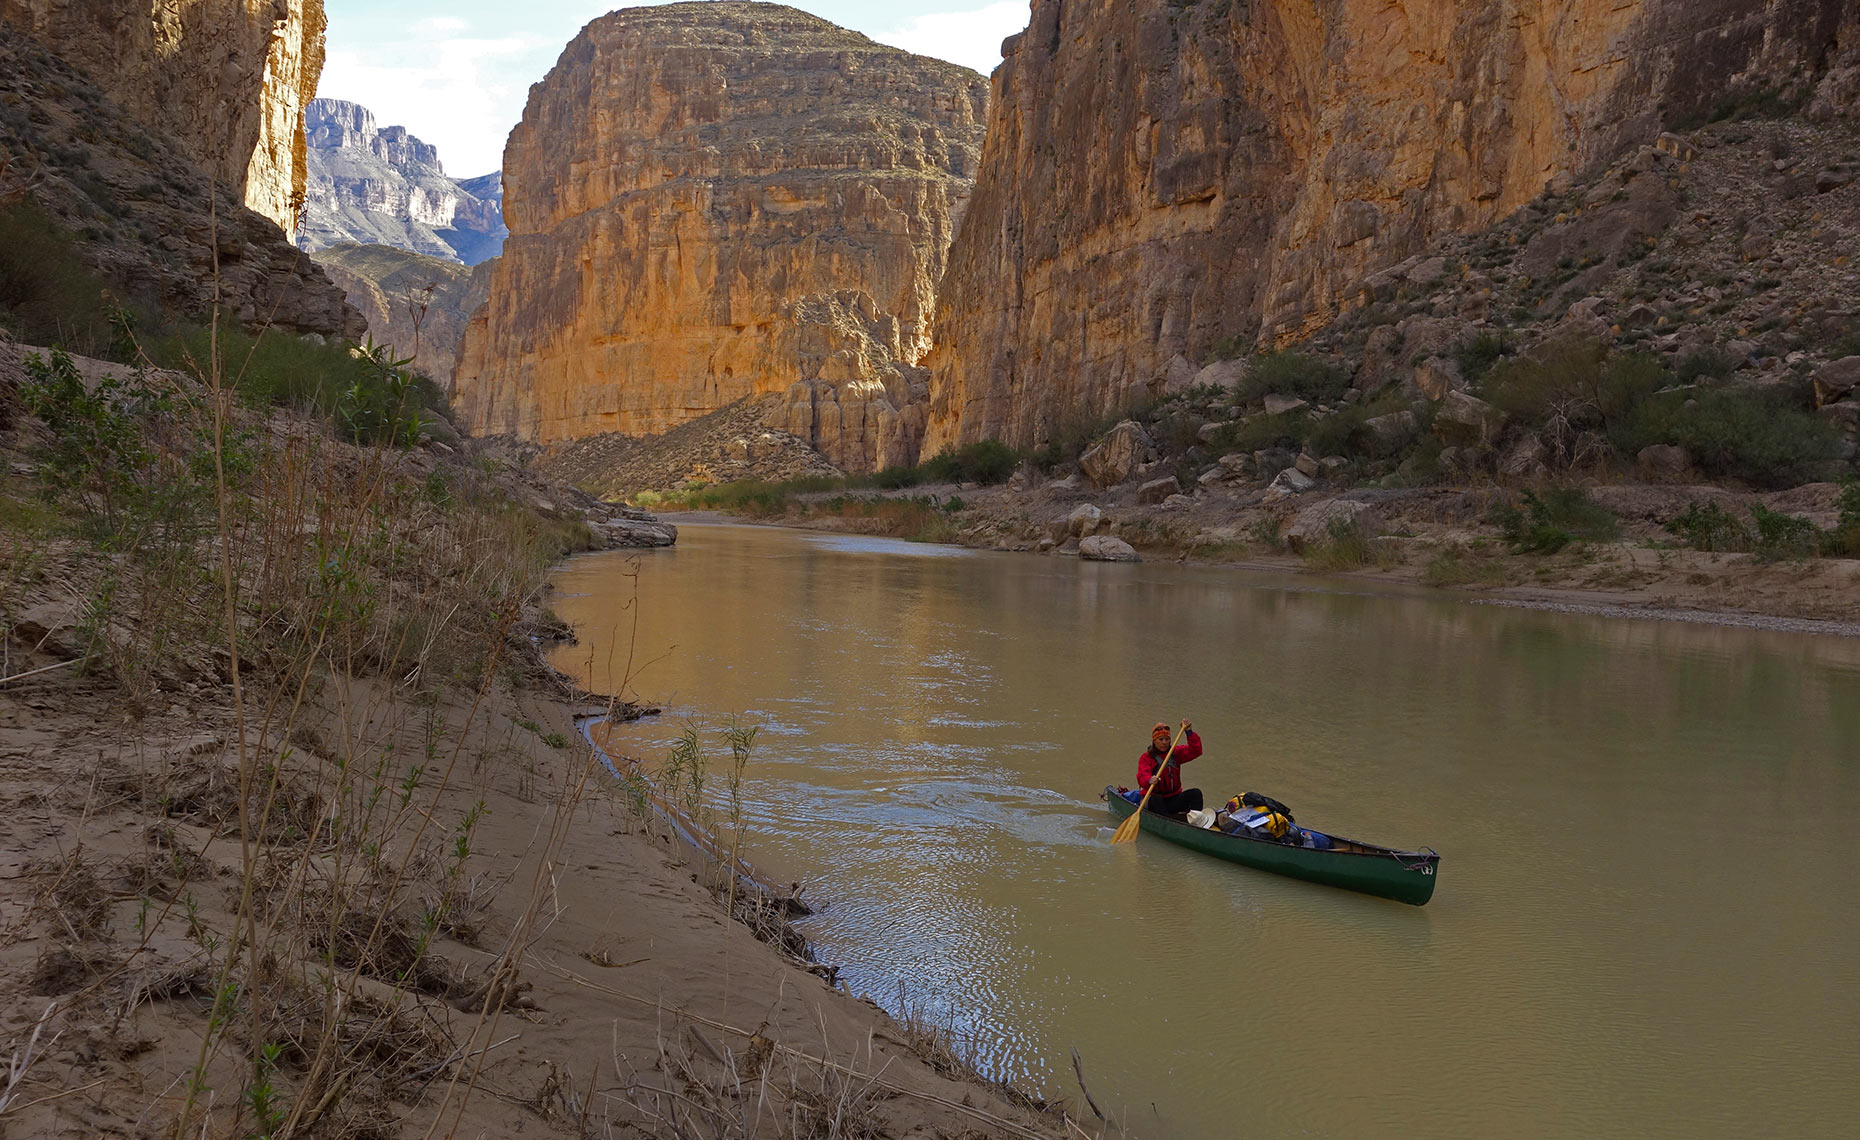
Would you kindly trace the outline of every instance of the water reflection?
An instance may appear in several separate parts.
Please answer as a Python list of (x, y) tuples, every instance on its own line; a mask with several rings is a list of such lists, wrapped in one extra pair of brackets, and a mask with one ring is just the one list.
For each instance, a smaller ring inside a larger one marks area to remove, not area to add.
[[(915, 996), (955, 1012), (988, 1062), (1068, 1092), (1070, 1046), (1080, 1047), (1099, 1095), (1128, 1111), (1139, 1135), (1228, 1136), (1237, 1113), (1266, 1135), (1651, 1135), (1841, 1135), (1860, 1108), (1850, 1066), (1860, 1051), (1860, 896), (1843, 837), (1860, 819), (1860, 643), (1673, 623), (1608, 620), (1468, 605), (1430, 596), (1169, 566), (1103, 566), (746, 528), (687, 526), (677, 549), (642, 561), (639, 661), (658, 659), (638, 687), (712, 724), (737, 710), (765, 728), (751, 775), (753, 858), (815, 885), (832, 902), (808, 931), (857, 986), (885, 999), (905, 980)], [(1214, 796), (1254, 787), (1287, 799), (1303, 821), (1368, 840), (1436, 846), (1446, 856), (1437, 898), (1424, 911), (1232, 868), (1150, 840), (1112, 850), (1098, 788), (1129, 779), (1152, 721), (1193, 716), (1210, 752), (1187, 771)], [(556, 607), (583, 635), (557, 662), (609, 686), (632, 620), (622, 556), (591, 556), (561, 573)], [(637, 751), (662, 754), (665, 723), (633, 741)]]

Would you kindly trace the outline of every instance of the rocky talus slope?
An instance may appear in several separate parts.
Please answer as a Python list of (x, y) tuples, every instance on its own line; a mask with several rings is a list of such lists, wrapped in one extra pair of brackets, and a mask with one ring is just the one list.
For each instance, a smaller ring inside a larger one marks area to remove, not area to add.
[(378, 343), (392, 344), (397, 355), (413, 358), (416, 368), (444, 386), (450, 382), (455, 362), (455, 351), (470, 313), (483, 303), (485, 274), (454, 262), (388, 246), (344, 244), (322, 249), (314, 258), (368, 323), (369, 335)]
[(36, 37), (59, 56), (79, 67), (139, 124), (173, 139), (232, 198), (290, 231), (305, 190), (304, 110), (314, 95), (324, 62), (325, 11), (319, 0), (0, 0), (0, 19)]
[(1773, 102), (1829, 117), (1853, 107), (1860, 18), (1848, 0), (1414, 0), (1393, 7), (1319, 1), (1033, 0), (1030, 28), (1011, 40), (995, 77), (988, 135), (974, 200), (939, 298), (927, 447), (990, 437), (1029, 447), (1059, 432), (1065, 419), (1099, 415), (1149, 393), (1160, 379), (1192, 373), (1217, 344), (1281, 343), (1316, 332), (1357, 301), (1362, 280), (1419, 253), (1441, 234), (1474, 231), (1508, 217), (1558, 179), (1588, 173), (1685, 120), (1703, 120), (1730, 101)]
[[(412, 136), (403, 126), (379, 127), (372, 112), (355, 103), (319, 98), (309, 105), (307, 119), (308, 185), (298, 246), (312, 252), (343, 244), (380, 244), (473, 266), (498, 254), (506, 233), (502, 219), (500, 190), (486, 198), (446, 174), (436, 148)], [(498, 185), (498, 175), (472, 180), (474, 185)]]
[[(75, 257), (101, 273), (124, 303), (204, 322), (218, 295), (224, 315), (249, 328), (268, 326), (294, 332), (359, 339), (366, 329), (360, 317), (312, 260), (290, 244), (275, 222), (212, 191), (216, 181), (161, 131), (130, 115), (83, 73), (7, 23), (0, 23), (0, 210), (36, 209), (76, 234)], [(22, 218), (19, 224), (42, 229), (44, 223)]]
[(934, 295), (978, 162), (986, 103), (986, 81), (966, 69), (890, 49), (791, 8), (765, 4), (701, 3), (621, 11), (591, 22), (537, 87), (505, 153), (506, 214), (512, 232), (460, 352), (456, 404), (471, 430), (548, 443), (607, 433), (656, 434), (750, 396), (779, 395), (772, 423), (850, 470), (913, 460), (921, 437), (928, 376), (917, 364), (927, 351)]

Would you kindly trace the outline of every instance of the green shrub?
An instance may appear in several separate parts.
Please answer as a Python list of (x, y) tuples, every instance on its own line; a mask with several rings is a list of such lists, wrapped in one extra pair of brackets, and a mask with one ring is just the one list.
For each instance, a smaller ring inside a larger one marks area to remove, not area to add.
[(1860, 558), (1860, 482), (1845, 488), (1838, 502), (1840, 514), (1836, 527), (1824, 534), (1823, 552), (1832, 557)]
[(1511, 337), (1505, 332), (1487, 330), (1462, 342), (1456, 351), (1456, 358), (1463, 377), (1470, 383), (1477, 383), (1501, 360), (1512, 355), (1515, 350)]
[(1579, 539), (1605, 541), (1619, 536), (1619, 524), (1613, 513), (1594, 501), (1581, 488), (1550, 488), (1540, 496), (1533, 492), (1524, 492), (1522, 508), (1504, 501), (1495, 507), (1488, 520), (1499, 528), (1516, 553), (1553, 554)]
[(1335, 362), (1292, 351), (1263, 354), (1254, 360), (1241, 385), (1239, 395), (1246, 399), (1258, 399), (1268, 394), (1295, 396), (1315, 402), (1332, 402), (1341, 399), (1350, 384), (1347, 372)]
[(1706, 347), (1692, 350), (1682, 357), (1677, 368), (1677, 379), (1680, 384), (1691, 384), (1703, 378), (1724, 379), (1733, 373), (1736, 363), (1729, 354), (1715, 347)]
[(1671, 444), (1684, 448), (1701, 469), (1715, 478), (1741, 480), (1757, 487), (1786, 488), (1821, 478), (1839, 453), (1839, 436), (1830, 424), (1779, 395), (1731, 387), (1696, 393), (1662, 393), (1643, 401), (1610, 432), (1611, 443), (1628, 455), (1652, 444)]
[[(256, 336), (222, 328), (217, 335), (225, 381), (255, 405), (295, 407), (321, 414), (339, 427), (349, 439), (364, 442), (388, 441), (403, 444), (418, 441), (419, 423), (446, 416), (445, 396), (429, 378), (411, 370), (411, 359), (395, 359), (384, 345), (351, 346), (324, 344), (275, 330)], [(202, 375), (211, 357), (212, 335), (206, 328), (180, 331), (145, 346), (155, 364)]]
[(0, 211), (0, 326), (25, 343), (55, 346), (83, 356), (127, 359), (121, 352), (111, 315), (119, 310), (108, 301), (104, 281), (88, 269), (79, 255), (74, 237), (34, 203), (29, 201)]
[(1757, 530), (1754, 552), (1761, 561), (1803, 560), (1814, 556), (1820, 552), (1822, 545), (1822, 533), (1810, 520), (1774, 511), (1759, 504), (1752, 504), (1751, 511)]
[(1666, 523), (1664, 529), (1678, 537), (1691, 548), (1707, 552), (1742, 552), (1751, 550), (1755, 541), (1750, 532), (1738, 518), (1715, 503), (1694, 501), (1684, 513)]
[(946, 449), (920, 466), (926, 482), (975, 482), (986, 486), (1006, 482), (1020, 464), (1020, 454), (998, 440), (983, 440), (952, 449)]

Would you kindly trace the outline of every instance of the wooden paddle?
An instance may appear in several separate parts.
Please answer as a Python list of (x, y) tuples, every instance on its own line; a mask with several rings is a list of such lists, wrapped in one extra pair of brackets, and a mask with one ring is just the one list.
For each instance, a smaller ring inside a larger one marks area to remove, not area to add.
[(1141, 816), (1156, 787), (1160, 784), (1162, 773), (1173, 760), (1173, 753), (1189, 726), (1184, 722), (1167, 752), (1162, 766), (1156, 772), (1135, 812), (1118, 827), (1110, 841), (1113, 845), (1133, 842), (1140, 829)]

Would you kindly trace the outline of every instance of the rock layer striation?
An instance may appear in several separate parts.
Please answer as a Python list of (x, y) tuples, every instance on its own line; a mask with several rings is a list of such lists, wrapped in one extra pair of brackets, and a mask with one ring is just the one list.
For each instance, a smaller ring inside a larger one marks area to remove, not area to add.
[(1407, 0), (1372, 5), (1343, 0), (1033, 0), (1029, 30), (1005, 43), (976, 192), (939, 301), (927, 448), (993, 436), (1024, 447), (1147, 396), (1174, 372), (1190, 377), (1217, 344), (1281, 343), (1310, 333), (1359, 301), (1363, 279), (1420, 251), (1438, 234), (1481, 228), (1509, 215), (1559, 178), (1587, 171), (1679, 122), (1735, 112), (1740, 102), (1809, 101), (1838, 114), (1855, 102), (1855, 16), (1850, 0)]
[(30, 33), (59, 56), (85, 70), (104, 92), (143, 124), (175, 139), (230, 197), (291, 231), (305, 190), (306, 159), (303, 129), (305, 107), (313, 98), (323, 65), (326, 19), (322, 0), (0, 0), (0, 18)]
[(791, 8), (767, 4), (687, 3), (613, 13), (588, 25), (532, 95), (505, 155), (505, 214), (512, 233), (490, 275), (488, 304), (474, 316), (460, 351), (455, 403), (470, 429), (549, 443), (604, 433), (656, 434), (750, 396), (776, 394), (773, 426), (801, 437), (844, 468), (862, 470), (915, 459), (929, 379), (918, 363), (928, 350), (935, 291), (978, 162), (986, 108), (986, 80), (966, 69), (888, 48)]
[(403, 126), (379, 127), (372, 112), (355, 103), (319, 98), (309, 105), (306, 128), (309, 160), (308, 190), (298, 246), (312, 252), (348, 243), (391, 246), (422, 255), (474, 265), (497, 255), (505, 235), (497, 174), (471, 180), (471, 186), (485, 190), (484, 196), (446, 174), (436, 148), (411, 135)]

